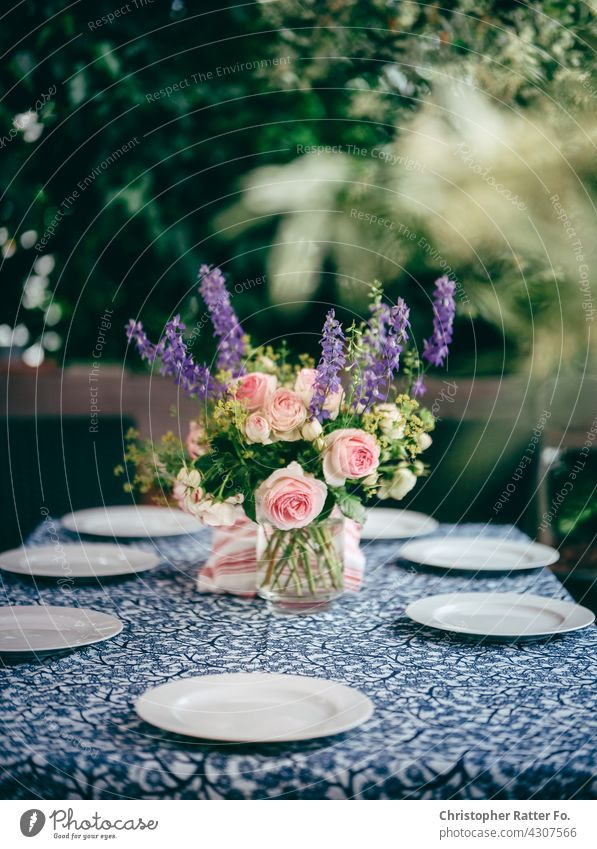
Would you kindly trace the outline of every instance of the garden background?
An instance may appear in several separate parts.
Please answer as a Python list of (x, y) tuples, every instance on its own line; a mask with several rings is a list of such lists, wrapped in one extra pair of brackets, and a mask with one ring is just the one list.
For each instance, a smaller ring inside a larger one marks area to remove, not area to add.
[[(428, 331), (432, 281), (445, 272), (457, 282), (458, 307), (454, 346), (446, 372), (430, 383), (426, 402), (442, 420), (429, 456), (434, 472), (407, 502), (445, 520), (514, 521), (531, 533), (567, 541), (576, 573), (595, 568), (586, 551), (597, 530), (594, 461), (544, 527), (544, 515), (595, 427), (597, 376), (593, 338), (594, 302), (597, 99), (595, 2), (492, 2), (419, 3), (390, 0), (341, 0), (234, 4), (149, 0), (68, 4), (30, 0), (6, 11), (0, 36), (3, 58), (0, 122), (1, 359), (6, 417), (2, 466), (5, 547), (17, 543), (39, 520), (40, 503), (55, 512), (126, 498), (111, 473), (129, 422), (159, 433), (175, 395), (142, 373), (121, 329), (130, 316), (139, 317), (155, 338), (176, 311), (187, 321), (194, 355), (208, 360), (214, 350), (195, 291), (199, 263), (218, 264), (227, 275), (241, 322), (260, 341), (301, 333), (300, 347), (316, 350), (322, 318), (332, 302), (345, 321), (365, 314), (369, 287), (379, 278), (390, 300), (402, 294), (417, 317), (418, 339)], [(99, 431), (89, 431), (93, 403), (99, 410)], [(181, 418), (193, 411), (182, 403)]]

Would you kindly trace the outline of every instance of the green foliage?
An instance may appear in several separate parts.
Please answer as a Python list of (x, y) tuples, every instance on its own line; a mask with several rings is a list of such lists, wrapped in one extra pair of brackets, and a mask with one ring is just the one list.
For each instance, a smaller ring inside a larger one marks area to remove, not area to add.
[[(591, 100), (595, 23), (590, 3), (461, 1), (443, 5), (385, 0), (307, 0), (208, 7), (204, 2), (185, 2), (183, 16), (173, 14), (167, 2), (127, 4), (128, 12), (110, 20), (116, 6), (111, 0), (71, 5), (52, 0), (29, 0), (4, 17), (1, 35), (4, 91), (0, 112), (3, 196), (0, 205), (0, 227), (6, 228), (5, 259), (2, 267), (3, 323), (25, 323), (35, 340), (43, 336), (49, 356), (90, 360), (101, 315), (107, 307), (115, 310), (103, 357), (121, 358), (126, 346), (120, 328), (130, 316), (140, 316), (152, 335), (160, 332), (166, 319), (181, 308), (190, 316), (198, 305), (192, 290), (199, 261), (221, 264), (241, 286), (235, 296), (235, 307), (255, 339), (270, 338), (273, 324), (281, 335), (293, 331), (293, 312), (266, 309), (271, 283), (249, 284), (264, 273), (276, 224), (267, 212), (258, 214), (261, 229), (239, 227), (228, 233), (220, 230), (221, 218), (240, 195), (246, 173), (262, 165), (284, 165), (300, 157), (305, 145), (360, 146), (369, 150), (393, 141), (439, 81), (470, 81), (506, 107), (528, 108), (547, 90)], [(15, 116), (33, 109), (41, 135), (33, 140), (14, 126)], [(408, 271), (426, 283), (438, 270), (428, 256), (419, 255)], [(324, 274), (312, 293), (313, 302), (333, 299), (333, 276)], [(304, 326), (320, 326), (325, 307), (314, 302), (300, 315)], [(498, 310), (480, 296), (475, 319), (496, 324)], [(198, 326), (193, 343), (198, 357), (210, 350), (209, 332)], [(32, 268), (41, 253), (53, 257), (54, 270)], [(32, 231), (47, 242), (39, 251), (21, 236)], [(581, 71), (586, 77), (581, 87), (568, 84)], [(497, 331), (494, 342), (501, 351), (502, 339)], [(225, 236), (234, 235), (233, 254)]]
[(366, 516), (366, 508), (359, 497), (348, 492), (343, 488), (335, 488), (333, 492), (335, 500), (339, 508), (343, 515), (361, 524), (364, 523)]
[(548, 513), (554, 516), (554, 527), (559, 539), (570, 542), (585, 541), (590, 544), (594, 543), (597, 530), (597, 450), (585, 448), (568, 449), (562, 456), (550, 475), (548, 483)]
[(124, 489), (128, 492), (138, 492), (142, 494), (153, 493), (156, 501), (162, 502), (168, 500), (176, 476), (182, 466), (189, 462), (190, 458), (181, 441), (171, 431), (162, 436), (155, 446), (150, 440), (142, 439), (137, 431), (131, 428), (126, 435), (124, 458), (125, 466), (118, 466), (113, 470), (117, 476), (125, 476)]

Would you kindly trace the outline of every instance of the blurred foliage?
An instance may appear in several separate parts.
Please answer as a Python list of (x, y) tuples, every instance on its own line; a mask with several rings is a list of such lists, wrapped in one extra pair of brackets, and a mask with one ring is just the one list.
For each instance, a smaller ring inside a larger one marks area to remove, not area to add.
[[(51, 0), (28, 0), (5, 17), (0, 37), (5, 56), (0, 111), (3, 197), (1, 201), (3, 324), (28, 326), (33, 341), (43, 337), (50, 356), (89, 360), (105, 308), (115, 309), (103, 356), (120, 357), (125, 348), (120, 328), (129, 316), (140, 316), (154, 336), (173, 312), (198, 309), (193, 293), (199, 262), (218, 263), (237, 285), (235, 305), (256, 340), (291, 332), (298, 322), (318, 335), (326, 301), (339, 300), (350, 310), (362, 311), (372, 278), (381, 276), (391, 297), (402, 291), (414, 307), (428, 305), (429, 285), (447, 263), (462, 286), (456, 367), (493, 371), (514, 366), (532, 351), (528, 320), (544, 317), (549, 338), (561, 287), (573, 275), (567, 235), (530, 197), (546, 195), (528, 182), (546, 162), (572, 216), (586, 216), (576, 227), (588, 252), (594, 248), (584, 230), (594, 225), (594, 186), (590, 167), (597, 85), (594, 72), (595, 5), (587, 2), (454, 2), (449, 7), (391, 0), (284, 0), (246, 5), (150, 0), (64, 4)], [(513, 211), (453, 150), (474, 136), (480, 159), (489, 159), (501, 183), (512, 185), (544, 228), (534, 237)], [(580, 183), (560, 190), (562, 150)], [(192, 335), (196, 351), (209, 344), (200, 330)], [(546, 120), (550, 144), (536, 146)], [(50, 237), (38, 252), (31, 235)], [(545, 238), (557, 255), (546, 259)], [(487, 144), (492, 133), (500, 139), (497, 147)], [(305, 153), (312, 146), (337, 150)], [(283, 307), (285, 301), (310, 302)]]
[(552, 520), (555, 533), (559, 543), (563, 540), (570, 542), (583, 541), (594, 543), (597, 535), (597, 451), (585, 449), (570, 449), (562, 453), (559, 460), (550, 473), (549, 480), (547, 511), (544, 517)]

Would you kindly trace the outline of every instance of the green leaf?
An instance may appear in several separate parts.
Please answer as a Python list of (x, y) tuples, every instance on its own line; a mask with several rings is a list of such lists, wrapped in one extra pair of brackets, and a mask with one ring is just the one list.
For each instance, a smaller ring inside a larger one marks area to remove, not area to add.
[(251, 521), (256, 522), (256, 507), (254, 498), (252, 494), (248, 498), (245, 494), (245, 499), (242, 505), (244, 511), (247, 516)]
[(334, 494), (336, 502), (343, 515), (363, 525), (366, 517), (366, 508), (358, 497), (349, 493), (343, 488), (334, 489)]

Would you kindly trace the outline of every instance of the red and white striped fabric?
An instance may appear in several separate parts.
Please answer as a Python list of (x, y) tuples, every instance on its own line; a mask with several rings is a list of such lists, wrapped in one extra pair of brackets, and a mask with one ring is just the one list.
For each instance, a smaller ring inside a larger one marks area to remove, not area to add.
[[(214, 527), (212, 552), (206, 563), (201, 567), (198, 577), (198, 588), (200, 592), (229, 593), (250, 597), (256, 594), (256, 548), (257, 526), (245, 516), (231, 527)], [(360, 526), (351, 520), (345, 519), (345, 590), (354, 592), (358, 591), (362, 583), (365, 560), (364, 555), (360, 548)]]

